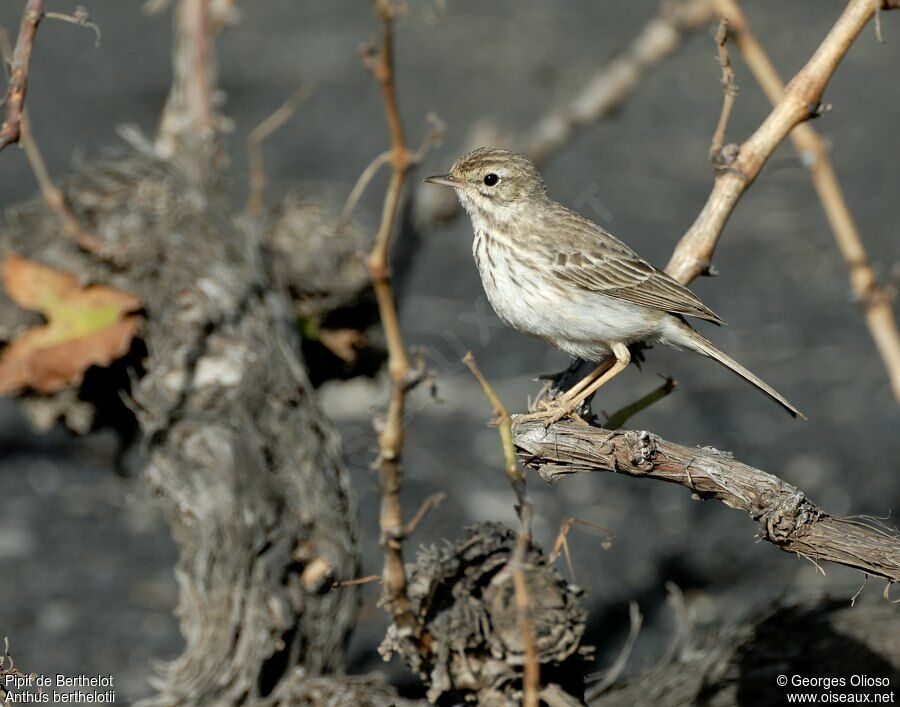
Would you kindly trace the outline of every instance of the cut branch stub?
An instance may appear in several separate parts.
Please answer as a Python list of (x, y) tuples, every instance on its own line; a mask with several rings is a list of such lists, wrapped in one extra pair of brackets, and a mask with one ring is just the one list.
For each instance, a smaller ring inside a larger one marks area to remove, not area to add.
[[(412, 641), (404, 628), (393, 623), (380, 650), (386, 659), (396, 652), (429, 685), (428, 700), (473, 700), (481, 704), (514, 704), (522, 699), (525, 647), (516, 605), (513, 573), (508, 566), (516, 547), (517, 533), (498, 524), (486, 523), (468, 528), (468, 536), (452, 546), (439, 549), (432, 546), (421, 551), (409, 577), (408, 594), (417, 623), (416, 634), (429, 637), (426, 641)], [(530, 611), (543, 687), (555, 684), (569, 694), (581, 699), (584, 659), (592, 650), (581, 645), (587, 615), (577, 599), (581, 591), (569, 584), (546, 561), (539, 549), (531, 545), (526, 552), (522, 567), (531, 601)]]

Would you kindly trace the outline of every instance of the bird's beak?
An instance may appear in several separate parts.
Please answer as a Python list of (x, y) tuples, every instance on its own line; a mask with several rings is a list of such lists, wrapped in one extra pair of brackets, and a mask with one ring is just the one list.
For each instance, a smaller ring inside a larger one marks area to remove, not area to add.
[(448, 186), (456, 188), (462, 186), (461, 183), (453, 179), (448, 175), (437, 175), (433, 176), (430, 176), (424, 179), (424, 182)]

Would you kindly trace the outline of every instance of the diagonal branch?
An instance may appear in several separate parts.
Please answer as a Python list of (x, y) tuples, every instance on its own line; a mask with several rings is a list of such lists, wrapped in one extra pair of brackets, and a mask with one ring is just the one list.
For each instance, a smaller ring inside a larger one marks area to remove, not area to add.
[(27, 91), (30, 63), (38, 26), (44, 16), (44, 0), (27, 0), (13, 54), (9, 81), (6, 98), (6, 117), (0, 129), (0, 150), (20, 140), (23, 108)]
[(512, 432), (512, 419), (506, 407), (478, 367), (473, 354), (469, 351), (462, 360), (478, 381), (494, 412), (499, 431), (505, 464), (504, 470), (517, 500), (516, 510), (521, 525), (514, 550), (506, 567), (513, 575), (517, 620), (523, 641), (525, 658), (523, 681), (523, 707), (538, 707), (540, 687), (540, 669), (535, 638), (535, 628), (532, 616), (532, 602), (524, 570), (527, 551), (531, 542), (533, 507), (527, 497), (524, 474), (518, 467)]
[(572, 140), (579, 130), (612, 114), (637, 89), (649, 70), (676, 51), (687, 35), (711, 21), (715, 17), (709, 0), (685, 0), (670, 2), (664, 0), (657, 15), (650, 20), (620, 54), (590, 78), (573, 100), (540, 120), (522, 139), (521, 150), (537, 163), (545, 160)]
[[(891, 293), (879, 284), (869, 261), (856, 224), (848, 207), (824, 142), (817, 132), (806, 122), (797, 126), (789, 135), (804, 164), (809, 168), (812, 181), (821, 201), (841, 253), (850, 271), (851, 288), (862, 310), (868, 327), (890, 377), (895, 398), (900, 401), (900, 337), (892, 305)], [(778, 104), (785, 86), (769, 58), (752, 33), (743, 12), (735, 0), (714, 0), (716, 11), (728, 21), (731, 33), (749, 68), (773, 104)]]
[[(829, 80), (857, 36), (876, 11), (877, 4), (871, 0), (851, 0), (827, 36), (812, 57), (785, 89), (774, 109), (756, 131), (740, 146), (737, 156), (727, 169), (718, 171), (712, 191), (705, 205), (693, 224), (679, 242), (666, 268), (667, 272), (686, 284), (708, 270), (718, 241), (729, 217), (743, 194), (758, 176), (763, 166), (779, 144), (786, 138), (793, 128), (818, 114), (821, 98)], [(884, 9), (894, 4), (885, 1)]]
[(301, 103), (308, 97), (312, 88), (312, 84), (304, 84), (279, 107), (252, 130), (247, 140), (249, 181), (249, 193), (247, 205), (247, 211), (255, 220), (262, 216), (265, 204), (264, 200), (265, 192), (268, 182), (265, 170), (262, 148), (263, 142), (270, 136), (277, 131), (292, 117)]
[(854, 519), (834, 518), (810, 501), (800, 489), (768, 473), (737, 461), (728, 454), (709, 448), (691, 448), (668, 442), (647, 431), (613, 431), (571, 423), (556, 423), (546, 430), (541, 422), (516, 422), (514, 417), (513, 435), (522, 463), (538, 470), (544, 480), (552, 483), (567, 475), (589, 472), (609, 472), (679, 484), (700, 498), (718, 500), (733, 508), (746, 511), (759, 525), (759, 537), (786, 551), (817, 560), (826, 560), (900, 582), (900, 536)]
[[(561, 151), (584, 129), (613, 115), (635, 92), (652, 69), (676, 52), (690, 34), (707, 24), (714, 18), (711, 0), (662, 0), (659, 11), (613, 59), (588, 77), (572, 99), (539, 118), (531, 128), (510, 140), (498, 135), (495, 128), (488, 126), (473, 130), (465, 144), (471, 149), (488, 143), (508, 144), (540, 164)], [(450, 220), (459, 213), (459, 204), (451, 190), (422, 189), (417, 194), (416, 222), (428, 228)], [(485, 133), (490, 134), (490, 139), (485, 139)]]

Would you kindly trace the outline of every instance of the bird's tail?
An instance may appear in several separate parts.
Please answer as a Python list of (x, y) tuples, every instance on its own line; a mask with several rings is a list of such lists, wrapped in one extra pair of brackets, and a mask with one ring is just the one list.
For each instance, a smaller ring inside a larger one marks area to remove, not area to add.
[(675, 343), (695, 351), (715, 360), (759, 389), (794, 417), (798, 417), (805, 420), (805, 416), (781, 395), (761, 379), (726, 354), (719, 350), (709, 341), (686, 323), (679, 320), (678, 335)]

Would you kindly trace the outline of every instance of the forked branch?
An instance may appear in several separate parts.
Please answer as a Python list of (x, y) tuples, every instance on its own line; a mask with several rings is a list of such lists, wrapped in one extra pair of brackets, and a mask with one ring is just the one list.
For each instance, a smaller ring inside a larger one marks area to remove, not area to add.
[[(467, 147), (474, 148), (487, 144), (508, 145), (540, 164), (562, 150), (586, 127), (610, 117), (637, 91), (648, 74), (681, 46), (688, 36), (715, 18), (711, 0), (662, 0), (659, 10), (612, 60), (589, 76), (571, 99), (538, 119), (533, 126), (521, 135), (512, 137), (502, 136), (494, 126), (481, 124), (466, 140)], [(447, 221), (459, 213), (459, 204), (451, 190), (425, 189), (417, 194), (417, 223), (428, 228)]]
[[(900, 402), (900, 337), (894, 313), (891, 292), (879, 284), (868, 258), (859, 231), (847, 204), (824, 141), (809, 123), (801, 123), (790, 134), (791, 140), (802, 161), (807, 167), (841, 253), (849, 269), (851, 289), (864, 315), (869, 330), (889, 374), (895, 398)], [(771, 61), (752, 33), (746, 18), (736, 0), (714, 0), (716, 11), (728, 21), (731, 33), (750, 70), (772, 103), (777, 104), (781, 99), (784, 89), (783, 82)]]
[[(717, 244), (727, 221), (742, 195), (758, 176), (763, 166), (777, 147), (795, 127), (818, 114), (823, 93), (836, 68), (858, 35), (877, 10), (877, 3), (870, 0), (851, 0), (825, 39), (812, 57), (785, 89), (774, 109), (760, 126), (739, 148), (737, 155), (727, 168), (717, 173), (712, 191), (699, 215), (678, 244), (666, 268), (667, 272), (686, 284), (708, 270)], [(883, 9), (889, 9), (897, 4), (890, 0), (883, 5)]]

